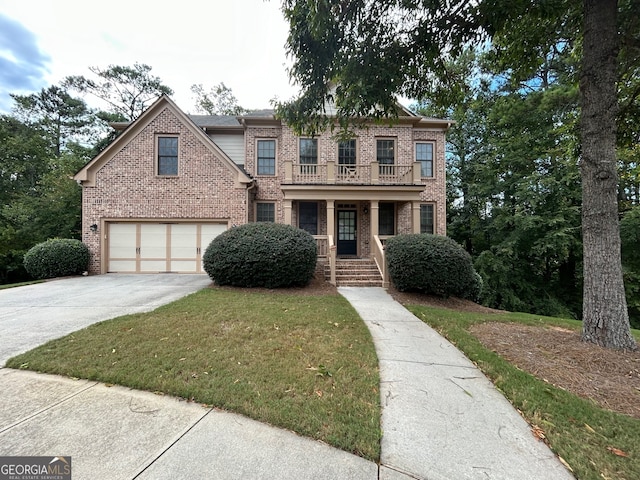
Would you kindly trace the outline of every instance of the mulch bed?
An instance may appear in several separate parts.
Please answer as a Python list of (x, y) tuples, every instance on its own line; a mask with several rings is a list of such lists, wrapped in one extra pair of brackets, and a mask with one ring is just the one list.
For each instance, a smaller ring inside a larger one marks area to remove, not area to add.
[(526, 371), (547, 382), (584, 398), (591, 399), (603, 408), (640, 418), (640, 351), (631, 352), (615, 351), (581, 341), (580, 332), (556, 327), (537, 327), (511, 323), (490, 322), (473, 326), (470, 330), (482, 343), (522, 370)]

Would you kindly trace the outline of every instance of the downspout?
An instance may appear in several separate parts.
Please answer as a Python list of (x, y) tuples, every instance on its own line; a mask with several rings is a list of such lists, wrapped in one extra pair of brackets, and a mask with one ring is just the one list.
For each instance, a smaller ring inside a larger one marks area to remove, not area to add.
[(250, 213), (250, 209), (252, 204), (251, 197), (251, 191), (256, 188), (257, 188), (257, 186), (254, 181), (252, 181), (247, 188), (246, 193), (247, 191), (246, 206), (247, 204), (245, 223), (249, 223)]

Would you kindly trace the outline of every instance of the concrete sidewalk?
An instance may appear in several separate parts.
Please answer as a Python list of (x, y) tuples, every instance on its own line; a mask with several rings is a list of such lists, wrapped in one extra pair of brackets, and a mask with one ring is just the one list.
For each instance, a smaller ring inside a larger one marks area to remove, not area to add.
[(381, 480), (419, 479), (438, 480), (489, 479), (495, 480), (574, 479), (544, 443), (535, 439), (528, 424), (484, 375), (455, 347), (399, 304), (383, 288), (358, 288), (342, 287), (338, 290), (354, 307), (370, 329), (376, 348), (380, 365), (382, 413)]
[(305, 479), (333, 479), (373, 480), (377, 478), (378, 466), (361, 458), (313, 440), (251, 420), (245, 417), (173, 398), (116, 386), (109, 387), (99, 383), (8, 369), (0, 369), (0, 456), (71, 456), (73, 480), (156, 480)]

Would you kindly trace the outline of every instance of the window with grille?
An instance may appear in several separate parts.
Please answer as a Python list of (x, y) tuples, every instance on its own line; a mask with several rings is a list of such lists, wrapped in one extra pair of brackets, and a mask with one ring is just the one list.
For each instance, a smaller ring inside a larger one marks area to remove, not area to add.
[(263, 202), (265, 203), (256, 203), (256, 222), (275, 222), (275, 203), (269, 203)]
[(300, 173), (305, 174), (316, 174), (317, 170), (318, 156), (318, 139), (301, 138), (299, 142), (299, 153)]
[(157, 174), (164, 176), (178, 176), (178, 137), (174, 136), (168, 137), (162, 136), (157, 138)]
[(257, 175), (275, 175), (276, 145), (276, 140), (258, 140), (257, 145)]
[(377, 160), (380, 165), (393, 165), (395, 162), (395, 140), (391, 139), (377, 139)]
[(306, 231), (312, 235), (317, 235), (318, 229), (318, 207), (317, 202), (301, 202), (299, 205), (299, 215), (298, 224), (299, 228)]
[(416, 143), (416, 161), (421, 164), (421, 177), (433, 177), (433, 143)]
[(378, 230), (379, 235), (395, 235), (395, 205), (392, 203), (379, 203), (379, 221)]
[(420, 207), (420, 233), (425, 233), (434, 234), (434, 208), (433, 204), (421, 204)]

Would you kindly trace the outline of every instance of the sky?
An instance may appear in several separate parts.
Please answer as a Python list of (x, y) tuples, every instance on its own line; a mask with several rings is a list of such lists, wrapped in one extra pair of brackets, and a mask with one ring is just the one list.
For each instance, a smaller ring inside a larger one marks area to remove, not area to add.
[[(287, 69), (291, 62), (286, 55), (285, 44), (289, 28), (281, 13), (279, 0), (179, 0), (173, 3), (144, 0), (112, 0), (97, 3), (86, 0), (0, 0), (0, 112), (8, 113), (13, 103), (8, 94), (29, 94), (58, 83), (68, 75), (93, 76), (88, 67), (106, 68), (110, 65), (133, 66), (136, 62), (152, 66), (151, 73), (175, 91), (172, 98), (183, 111), (196, 114), (191, 85), (202, 84), (206, 91), (222, 82), (231, 89), (242, 107), (250, 109), (270, 108), (270, 99), (286, 100), (295, 96), (298, 89), (290, 84)], [(90, 97), (84, 97), (90, 105), (95, 105)]]

